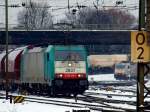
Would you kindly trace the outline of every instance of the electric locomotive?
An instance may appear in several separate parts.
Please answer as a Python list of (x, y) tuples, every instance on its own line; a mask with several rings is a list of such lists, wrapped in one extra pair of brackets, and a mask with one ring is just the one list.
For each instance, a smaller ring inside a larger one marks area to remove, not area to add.
[(87, 71), (87, 57), (86, 52), (83, 46), (55, 46), (54, 49), (55, 54), (54, 63), (54, 74), (55, 76), (53, 82), (53, 86), (55, 89), (55, 91), (56, 93), (60, 91), (63, 93), (67, 93), (69, 94), (73, 93), (75, 95), (79, 93), (81, 94), (87, 89), (88, 89)]

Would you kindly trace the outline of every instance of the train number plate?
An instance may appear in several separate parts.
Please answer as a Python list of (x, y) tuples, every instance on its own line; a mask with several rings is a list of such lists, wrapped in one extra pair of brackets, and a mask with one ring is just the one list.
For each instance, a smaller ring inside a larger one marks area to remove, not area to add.
[(73, 68), (66, 68), (66, 72), (75, 72), (75, 69)]

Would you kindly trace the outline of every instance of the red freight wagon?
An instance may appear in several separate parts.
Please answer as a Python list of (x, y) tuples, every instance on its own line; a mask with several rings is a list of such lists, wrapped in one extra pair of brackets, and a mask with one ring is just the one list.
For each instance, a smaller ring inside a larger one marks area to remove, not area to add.
[(3, 51), (0, 55), (0, 86), (2, 84), (4, 77), (4, 67), (3, 69), (4, 66), (3, 65), (6, 53), (4, 52)]
[[(21, 55), (23, 51), (25, 48), (26, 47), (19, 47), (21, 48), (17, 48), (12, 51), (8, 54), (8, 74), (7, 78), (10, 80), (8, 81), (15, 82), (17, 81), (17, 83), (20, 77), (20, 66), (21, 62), (20, 64), (21, 56)], [(6, 65), (6, 57), (4, 62), (5, 62)], [(3, 67), (4, 69), (4, 65), (3, 63)], [(6, 68), (5, 71), (6, 73)]]

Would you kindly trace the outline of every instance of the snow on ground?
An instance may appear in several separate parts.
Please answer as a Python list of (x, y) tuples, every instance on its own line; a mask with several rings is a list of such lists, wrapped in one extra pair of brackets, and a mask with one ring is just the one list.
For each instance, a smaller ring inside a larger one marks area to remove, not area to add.
[(88, 78), (89, 81), (116, 81), (115, 77), (114, 79), (114, 74), (99, 74), (95, 75), (89, 75)]
[[(130, 92), (118, 90), (109, 91), (100, 89), (96, 89), (98, 90), (87, 90), (86, 92), (96, 93), (100, 93), (101, 94), (91, 95), (94, 96), (101, 98), (104, 98), (110, 100), (115, 100), (128, 101), (132, 101), (130, 102), (134, 101), (135, 103), (136, 99), (136, 96), (137, 94), (133, 92)], [(147, 101), (149, 102), (150, 101), (150, 97), (148, 97), (144, 100)], [(108, 95), (112, 97), (111, 98), (109, 97), (108, 96)], [(126, 90), (128, 88), (127, 86)]]
[[(134, 97), (122, 96), (120, 95), (136, 95), (130, 92), (122, 93), (124, 92), (117, 92), (117, 93), (113, 91), (112, 91), (98, 90), (93, 93), (102, 93), (104, 94), (91, 95), (93, 96), (100, 97), (98, 98), (103, 98), (111, 100), (115, 100), (128, 101), (136, 101), (136, 98)], [(110, 99), (107, 95), (107, 94), (112, 96)], [(94, 92), (90, 90), (89, 90), (86, 92)], [(118, 95), (117, 94), (121, 96), (116, 96), (115, 96), (112, 94)]]
[(150, 79), (145, 85), (149, 88), (150, 88)]
[[(0, 112), (72, 112), (73, 108), (75, 110), (80, 110), (87, 109), (88, 111), (88, 108), (76, 108), (72, 107), (60, 106), (48, 104), (44, 104), (32, 102), (28, 102), (26, 101), (22, 103), (14, 104), (10, 104), (9, 101), (10, 100), (0, 99)], [(96, 111), (90, 111), (93, 112), (98, 112)]]
[(70, 111), (74, 108), (59, 106), (59, 107), (55, 105), (43, 104), (39, 103), (35, 103), (27, 102), (15, 104), (10, 104), (8, 101), (4, 100), (1, 99), (0, 102), (0, 112), (63, 112)]
[(117, 90), (110, 91), (106, 90), (99, 89), (97, 90), (87, 90), (86, 92), (98, 93), (103, 94), (116, 95), (134, 95), (136, 94), (132, 92), (128, 92)]
[(123, 108), (121, 107), (128, 109), (136, 109), (136, 107), (131, 105), (125, 104), (120, 104), (116, 103), (118, 104), (110, 103), (104, 103), (106, 104), (120, 108)]
[[(55, 105), (51, 104), (45, 104), (32, 102), (24, 101), (25, 102), (18, 104), (20, 103), (16, 104), (10, 104), (9, 101), (10, 100), (0, 99), (0, 112), (72, 112), (73, 108), (75, 110), (80, 110), (87, 109), (87, 110), (89, 109), (84, 106), (82, 106), (83, 108), (72, 107), (62, 106)], [(70, 98), (71, 99), (61, 98), (51, 98), (53, 97), (48, 98), (40, 96), (36, 96), (30, 95), (27, 97), (32, 98), (36, 98), (41, 99), (41, 101), (45, 99), (50, 100), (57, 101), (61, 101), (68, 102), (68, 104), (71, 103), (76, 103), (75, 100), (76, 99)], [(91, 103), (90, 103), (82, 101), (77, 100), (77, 103), (86, 104), (90, 105), (88, 104), (99, 105), (99, 106), (102, 104), (94, 103), (95, 102)], [(20, 94), (14, 93), (10, 93), (13, 95), (18, 95)], [(0, 93), (5, 94), (5, 91), (0, 91)], [(91, 112), (96, 112), (98, 111), (91, 110)], [(25, 97), (26, 96), (22, 95), (23, 96)], [(47, 102), (46, 100), (45, 102)], [(57, 104), (59, 104), (58, 102)]]

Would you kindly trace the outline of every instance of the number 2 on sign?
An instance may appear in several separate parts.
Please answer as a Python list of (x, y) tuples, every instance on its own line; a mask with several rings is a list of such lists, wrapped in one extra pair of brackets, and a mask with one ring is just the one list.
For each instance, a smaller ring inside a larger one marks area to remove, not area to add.
[[(137, 44), (142, 46), (145, 42), (145, 37), (143, 33), (138, 33), (136, 36), (136, 42)], [(144, 48), (142, 47), (138, 47), (137, 50), (138, 51), (140, 52), (137, 58), (140, 59), (144, 59), (143, 55), (144, 51)]]

